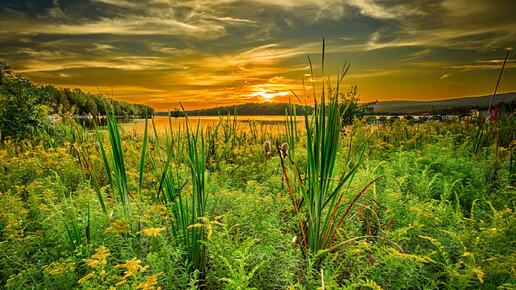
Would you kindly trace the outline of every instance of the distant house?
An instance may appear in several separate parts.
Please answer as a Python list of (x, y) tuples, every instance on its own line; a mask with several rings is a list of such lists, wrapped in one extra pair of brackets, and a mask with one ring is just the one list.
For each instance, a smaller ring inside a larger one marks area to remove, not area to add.
[(409, 121), (414, 120), (414, 116), (413, 116), (409, 114), (408, 114), (404, 116), (404, 119)]
[(421, 113), (418, 119), (420, 120), (418, 121), (426, 121), (430, 120), (431, 116), (430, 114), (425, 112), (426, 113)]
[(493, 107), (495, 108), (491, 108), (487, 113), (487, 120), (494, 122), (496, 122), (498, 119), (500, 111), (500, 108), (498, 107)]

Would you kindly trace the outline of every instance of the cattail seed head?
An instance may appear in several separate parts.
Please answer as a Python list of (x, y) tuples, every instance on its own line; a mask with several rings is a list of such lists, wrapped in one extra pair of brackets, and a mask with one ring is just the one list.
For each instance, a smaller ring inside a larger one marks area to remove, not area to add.
[(263, 144), (263, 148), (265, 156), (270, 156), (272, 153), (272, 142), (270, 140), (266, 140)]
[(289, 147), (288, 142), (287, 144), (286, 142), (282, 144), (280, 148), (281, 154), (284, 159), (287, 155), (288, 157)]

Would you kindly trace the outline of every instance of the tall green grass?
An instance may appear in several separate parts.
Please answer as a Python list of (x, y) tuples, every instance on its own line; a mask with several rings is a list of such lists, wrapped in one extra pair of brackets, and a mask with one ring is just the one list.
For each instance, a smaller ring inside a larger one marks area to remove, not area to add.
[(171, 144), (166, 145), (167, 157), (162, 169), (158, 194), (163, 191), (163, 200), (173, 216), (172, 233), (177, 242), (182, 245), (191, 273), (197, 272), (202, 280), (205, 275), (207, 258), (205, 246), (203, 242), (205, 239), (205, 230), (203, 222), (206, 218), (206, 205), (208, 197), (206, 169), (208, 148), (207, 144), (213, 144), (217, 135), (218, 125), (215, 130), (211, 132), (207, 131), (208, 143), (205, 139), (205, 135), (198, 123), (196, 129), (192, 129), (188, 117), (185, 117), (185, 133), (183, 141), (186, 143), (186, 153), (187, 164), (190, 170), (191, 193), (183, 193), (182, 190), (185, 187), (186, 183), (180, 187), (176, 187), (180, 179), (174, 177), (170, 170), (172, 159), (172, 148)]
[[(344, 172), (339, 177), (336, 171), (337, 157), (341, 139), (342, 116), (349, 107), (340, 108), (338, 100), (340, 85), (350, 66), (344, 66), (343, 72), (338, 75), (336, 86), (332, 88), (328, 80), (328, 96), (326, 92), (324, 77), (324, 63), (325, 49), (323, 40), (322, 61), (321, 65), (322, 73), (320, 104), (315, 93), (315, 84), (313, 88), (313, 95), (315, 102), (313, 115), (311, 117), (305, 110), (306, 142), (307, 165), (304, 178), (302, 178), (298, 168), (291, 169), (287, 168), (284, 158), (280, 158), (284, 176), (298, 221), (302, 246), (305, 251), (315, 253), (329, 248), (334, 240), (338, 229), (342, 226), (354, 204), (373, 182), (368, 183), (349, 203), (345, 209), (346, 192), (342, 190), (345, 186), (349, 188), (360, 162), (352, 162), (351, 150), (349, 151)], [(309, 57), (312, 79), (314, 78), (311, 61)], [(288, 175), (289, 171), (294, 173)]]
[(115, 117), (111, 112), (107, 106), (106, 108), (107, 122), (108, 135), (110, 143), (110, 158), (108, 158), (101, 134), (97, 131), (97, 135), (100, 149), (105, 168), (108, 175), (108, 179), (112, 193), (116, 187), (119, 199), (123, 206), (125, 218), (130, 221), (130, 196), (123, 149), (122, 146), (122, 139), (119, 130), (117, 121)]
[(286, 119), (285, 123), (287, 144), (289, 145), (289, 152), (287, 152), (292, 160), (295, 160), (295, 148), (298, 141), (297, 117), (296, 112), (296, 108), (295, 104), (290, 103), (286, 110)]
[(142, 186), (143, 182), (145, 162), (146, 153), (148, 140), (148, 117), (146, 112), (145, 114), (145, 125), (144, 130), (143, 143), (141, 153), (140, 161), (139, 174), (138, 193), (141, 193)]
[(181, 216), (183, 219), (188, 218), (189, 227), (189, 231), (186, 238), (191, 265), (200, 272), (204, 277), (206, 265), (206, 256), (205, 245), (201, 242), (205, 239), (204, 227), (195, 225), (200, 223), (200, 219), (205, 217), (206, 207), (208, 196), (206, 181), (206, 156), (204, 135), (200, 130), (200, 125), (198, 124), (195, 133), (190, 131), (190, 127), (188, 123), (188, 117), (186, 118), (187, 150), (191, 175), (192, 187), (192, 194), (190, 197), (191, 208), (184, 207)]

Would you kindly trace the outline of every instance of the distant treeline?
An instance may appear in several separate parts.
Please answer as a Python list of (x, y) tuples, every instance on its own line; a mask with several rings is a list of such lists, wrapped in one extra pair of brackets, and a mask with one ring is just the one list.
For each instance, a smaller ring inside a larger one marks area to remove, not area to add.
[(30, 97), (35, 99), (35, 103), (46, 106), (48, 114), (57, 113), (66, 113), (82, 115), (96, 115), (99, 113), (105, 116), (105, 105), (109, 105), (111, 112), (118, 116), (127, 116), (131, 115), (138, 116), (153, 115), (154, 109), (150, 106), (138, 104), (133, 104), (108, 98), (100, 94), (95, 94), (89, 93), (77, 88), (72, 89), (68, 88), (58, 88), (52, 85), (37, 85), (22, 75), (13, 73), (9, 66), (5, 63), (0, 63), (1, 72), (0, 91), (3, 94), (22, 95), (30, 94)]
[(117, 116), (143, 116), (147, 115), (150, 116), (154, 113), (154, 109), (150, 106), (139, 104), (133, 104), (109, 98), (107, 98), (100, 94), (95, 94), (89, 93), (77, 88), (73, 89), (66, 88), (61, 89), (51, 85), (47, 85), (39, 87), (39, 96), (42, 103), (50, 108), (51, 113), (71, 113), (81, 115), (97, 115), (99, 112), (102, 116), (106, 114), (105, 105), (109, 105), (111, 111)]
[[(468, 106), (464, 106), (446, 107), (445, 106), (429, 108), (415, 108), (408, 112), (379, 111), (375, 111), (372, 115), (390, 115), (388, 114), (405, 115), (427, 113), (434, 115), (465, 115), (471, 113), (471, 111), (476, 110), (480, 111), (484, 110), (488, 110), (489, 105), (476, 105)], [(500, 102), (492, 107), (497, 108), (502, 112), (510, 113), (516, 111), (516, 100), (509, 102)]]
[[(206, 109), (193, 110), (185, 112), (190, 116), (213, 116), (233, 114), (252, 116), (271, 115), (285, 115), (286, 108), (290, 105), (287, 103), (248, 103), (246, 104), (236, 105), (219, 107)], [(296, 106), (296, 111), (297, 115), (304, 115), (305, 107), (310, 114), (314, 108), (310, 106), (304, 107), (306, 106)], [(171, 117), (181, 117), (184, 115), (182, 111), (178, 110), (170, 111)], [(169, 112), (160, 112), (159, 115), (167, 115)]]

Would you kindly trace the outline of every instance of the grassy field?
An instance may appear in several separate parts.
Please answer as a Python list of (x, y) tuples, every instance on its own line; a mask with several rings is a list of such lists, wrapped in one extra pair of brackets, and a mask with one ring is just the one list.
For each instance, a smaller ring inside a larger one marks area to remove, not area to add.
[(241, 125), (232, 118), (225, 118), (208, 130), (192, 124), (155, 135), (150, 118), (142, 135), (127, 134), (114, 120), (96, 132), (78, 127), (70, 127), (65, 143), (4, 143), (0, 152), (0, 286), (6, 289), (178, 289), (188, 288), (227, 289), (411, 289), (464, 288), (511, 289), (516, 288), (514, 189), (516, 166), (514, 147), (514, 115), (496, 124), (485, 125), (481, 122), (432, 122), (414, 125), (400, 120), (384, 127), (357, 123), (341, 132), (338, 111), (331, 101), (307, 120), (308, 131), (299, 129), (287, 116), (283, 133), (270, 136), (256, 125), (256, 130), (238, 130)]

